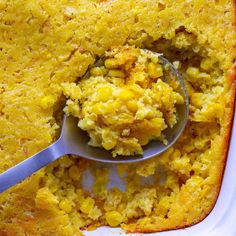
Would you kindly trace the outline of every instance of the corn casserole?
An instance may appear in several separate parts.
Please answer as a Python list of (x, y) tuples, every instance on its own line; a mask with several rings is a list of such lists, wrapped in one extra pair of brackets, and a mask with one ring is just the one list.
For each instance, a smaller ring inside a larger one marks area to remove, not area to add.
[[(175, 145), (159, 156), (146, 161), (134, 164), (120, 164), (116, 166), (119, 176), (126, 184), (125, 190), (117, 187), (107, 187), (110, 180), (110, 166), (97, 166), (97, 163), (68, 155), (44, 168), (14, 187), (0, 194), (0, 236), (45, 235), (66, 236), (82, 235), (81, 230), (93, 230), (100, 226), (120, 227), (127, 232), (154, 232), (180, 228), (195, 224), (205, 218), (213, 208), (219, 192), (227, 153), (234, 107), (235, 91), (235, 33), (234, 17), (235, 9), (234, 2), (229, 0), (128, 0), (49, 0), (0, 0), (0, 173), (41, 150), (57, 139), (60, 132), (63, 110), (78, 116), (80, 112), (77, 102), (81, 93), (88, 93), (88, 109), (90, 109), (93, 90), (79, 88), (84, 82), (82, 78), (93, 63), (115, 48), (131, 47), (139, 49), (148, 49), (162, 54), (176, 66), (182, 75), (186, 85), (190, 101), (189, 108), (190, 113), (187, 127)], [(97, 78), (100, 68), (93, 70), (94, 79), (90, 81), (119, 89), (120, 83), (116, 84), (117, 73), (122, 80), (122, 72), (112, 68), (110, 82), (106, 76)], [(89, 171), (94, 180), (89, 190), (83, 183)], [(114, 143), (104, 143), (107, 149), (115, 148)], [(137, 109), (135, 102), (129, 104), (131, 111)], [(81, 119), (80, 126), (86, 129), (86, 123)]]

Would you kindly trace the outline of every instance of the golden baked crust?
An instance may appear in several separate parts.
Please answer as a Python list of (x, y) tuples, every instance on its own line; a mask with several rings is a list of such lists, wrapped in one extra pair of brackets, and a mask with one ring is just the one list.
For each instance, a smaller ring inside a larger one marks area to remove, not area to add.
[[(162, 155), (146, 162), (123, 166), (118, 166), (118, 171), (127, 184), (126, 193), (115, 188), (107, 189), (109, 167), (97, 168), (93, 162), (67, 156), (38, 172), (18, 185), (0, 194), (0, 235), (81, 235), (80, 229), (93, 229), (101, 225), (114, 225), (114, 217), (127, 232), (154, 232), (184, 227), (195, 224), (205, 218), (213, 207), (218, 195), (227, 154), (234, 111), (236, 66), (232, 66), (235, 56), (235, 27), (233, 23), (235, 6), (231, 0), (225, 0), (216, 2), (199, 0), (177, 2), (172, 0), (162, 1), (123, 0), (97, 1), (71, 1), (69, 6), (67, 1), (25, 0), (1, 0), (0, 6), (0, 163), (1, 172), (42, 149), (55, 140), (58, 135), (65, 99), (62, 93), (61, 83), (76, 81), (95, 60), (95, 56), (100, 56), (112, 47), (128, 44), (163, 52), (170, 61), (181, 61), (180, 71), (186, 82), (190, 99), (190, 120), (184, 133), (175, 146)], [(91, 194), (80, 185), (88, 168), (93, 172), (95, 183)], [(122, 174), (126, 171), (130, 174), (126, 177)], [(151, 177), (147, 183), (147, 176)]]

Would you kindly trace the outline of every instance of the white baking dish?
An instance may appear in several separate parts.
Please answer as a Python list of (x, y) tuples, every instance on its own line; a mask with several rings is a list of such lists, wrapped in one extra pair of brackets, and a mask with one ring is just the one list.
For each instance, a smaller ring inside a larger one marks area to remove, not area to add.
[[(231, 141), (227, 161), (220, 193), (217, 201), (214, 208), (208, 216), (201, 222), (193, 226), (183, 229), (176, 230), (157, 233), (148, 234), (148, 236), (188, 236), (236, 236), (236, 116), (235, 114), (233, 128), (231, 136)], [(139, 236), (143, 234), (126, 234), (119, 228), (114, 229), (107, 227), (102, 227), (92, 231), (83, 231), (84, 235), (89, 236), (99, 236), (97, 235), (108, 236), (122, 235), (133, 236)], [(115, 176), (113, 176), (116, 183), (117, 184)], [(124, 186), (120, 186), (121, 188)]]

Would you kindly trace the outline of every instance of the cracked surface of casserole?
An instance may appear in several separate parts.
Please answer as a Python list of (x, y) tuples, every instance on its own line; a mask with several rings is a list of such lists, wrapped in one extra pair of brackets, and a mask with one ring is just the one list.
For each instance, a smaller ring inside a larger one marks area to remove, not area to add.
[[(171, 61), (180, 61), (179, 69), (183, 76), (187, 86), (190, 99), (190, 116), (186, 130), (174, 147), (162, 155), (142, 163), (116, 166), (119, 174), (126, 183), (125, 191), (115, 188), (106, 188), (109, 181), (110, 166), (97, 167), (95, 163), (70, 156), (66, 156), (35, 174), (16, 186), (0, 194), (0, 235), (81, 235), (80, 229), (93, 229), (101, 225), (120, 226), (128, 232), (152, 232), (183, 227), (197, 223), (206, 216), (213, 207), (219, 191), (228, 146), (230, 126), (232, 119), (235, 88), (234, 81), (235, 74), (232, 67), (235, 56), (234, 4), (229, 0), (209, 1), (197, 0), (186, 1), (160, 0), (129, 0), (92, 1), (82, 0), (73, 1), (59, 0), (0, 0), (0, 168), (1, 172), (39, 151), (54, 141), (58, 136), (65, 99), (61, 84), (76, 82), (94, 61), (96, 56), (101, 56), (113, 46), (133, 45), (163, 53)], [(90, 169), (95, 179), (91, 191), (87, 190), (82, 183)]]

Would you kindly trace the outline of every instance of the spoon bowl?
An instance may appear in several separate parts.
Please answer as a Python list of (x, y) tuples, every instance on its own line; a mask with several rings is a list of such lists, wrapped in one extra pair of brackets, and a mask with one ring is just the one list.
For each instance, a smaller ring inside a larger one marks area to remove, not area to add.
[[(102, 148), (93, 147), (88, 145), (89, 137), (86, 132), (82, 130), (77, 126), (78, 122), (78, 119), (74, 117), (65, 117), (62, 128), (62, 136), (70, 154), (74, 154), (84, 158), (96, 161), (110, 163), (128, 163), (141, 161), (146, 160), (155, 156), (159, 155), (165, 151), (174, 144), (179, 137), (182, 133), (186, 125), (188, 117), (188, 97), (184, 83), (183, 79), (179, 73), (175, 68), (168, 60), (161, 56), (159, 56), (160, 62), (163, 66), (164, 70), (164, 78), (168, 78), (168, 80), (175, 79), (179, 82), (179, 87), (176, 91), (181, 94), (184, 99), (184, 103), (176, 106), (177, 110), (178, 117), (178, 121), (173, 128), (169, 127), (163, 132), (168, 143), (164, 144), (160, 141), (151, 141), (150, 143), (143, 147), (143, 155), (122, 156), (112, 157), (112, 153)], [(166, 83), (171, 82), (169, 81), (165, 81)]]
[(187, 123), (189, 110), (188, 109), (188, 97), (183, 79), (179, 73), (171, 63), (165, 58), (159, 55), (160, 62), (164, 69), (164, 81), (168, 83), (173, 79), (179, 81), (179, 88), (176, 90), (181, 94), (184, 99), (184, 103), (176, 106), (178, 117), (177, 123), (175, 124), (173, 128), (168, 128), (163, 132), (168, 143), (164, 144), (160, 141), (153, 141), (143, 147), (143, 155), (123, 156), (112, 157), (111, 152), (101, 148), (92, 147), (88, 145), (89, 138), (86, 132), (81, 130), (78, 126), (78, 119), (72, 116), (68, 117), (64, 116), (61, 134), (58, 140), (50, 146), (31, 157), (16, 165), (1, 174), (0, 175), (0, 192), (5, 190), (18, 183), (38, 170), (64, 155), (71, 154), (91, 160), (109, 163), (128, 163), (146, 160), (155, 156), (159, 155), (165, 151), (175, 143), (182, 133)]

